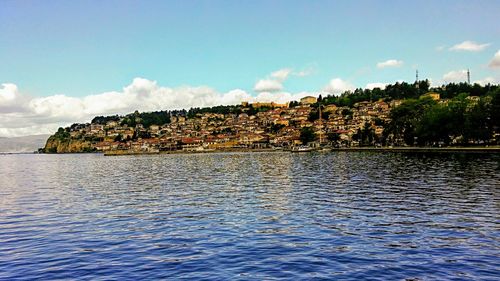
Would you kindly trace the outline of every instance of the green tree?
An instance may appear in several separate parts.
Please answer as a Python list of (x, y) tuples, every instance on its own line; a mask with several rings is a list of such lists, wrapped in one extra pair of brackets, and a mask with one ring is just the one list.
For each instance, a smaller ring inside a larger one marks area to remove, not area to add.
[(316, 139), (316, 135), (312, 127), (305, 127), (301, 129), (300, 134), (300, 139), (303, 144), (306, 144), (315, 140)]
[(352, 116), (353, 113), (352, 110), (348, 109), (343, 109), (341, 113), (343, 116)]
[(267, 127), (266, 130), (267, 131), (271, 133), (278, 133), (281, 129), (285, 127), (285, 125), (281, 124), (271, 124), (271, 126)]
[(339, 141), (340, 141), (340, 134), (335, 132), (332, 132), (327, 134), (327, 139), (331, 142), (335, 143)]
[(500, 88), (496, 88), (498, 89), (492, 91), (489, 95), (491, 102), (490, 100), (489, 115), (492, 128), (493, 126), (496, 130), (500, 129)]
[(421, 117), (415, 125), (415, 132), (414, 136), (418, 138), (417, 139), (418, 144), (423, 145), (430, 145), (439, 142), (443, 142), (447, 144), (450, 142), (450, 126), (447, 125), (453, 117), (449, 108), (445, 105), (437, 104), (423, 112)]
[(391, 121), (384, 126), (384, 131), (385, 137), (389, 142), (398, 144), (403, 142), (409, 145), (413, 145), (415, 140), (417, 127), (425, 111), (438, 103), (432, 99), (427, 97), (425, 98), (407, 100), (400, 105), (391, 110), (390, 115)]
[(375, 131), (372, 127), (370, 123), (366, 122), (362, 130), (360, 130), (360, 136), (359, 138), (362, 145), (371, 145), (374, 143), (375, 137)]
[(65, 129), (61, 127), (59, 127), (57, 133), (56, 131), (55, 135), (54, 135), (56, 139), (62, 140), (70, 138), (70, 133)]
[(465, 117), (464, 128), (464, 132), (463, 139), (464, 143), (468, 143), (470, 141), (480, 141), (489, 142), (493, 134), (493, 129), (489, 121), (490, 120), (489, 116), (490, 110), (488, 105), (484, 98), (475, 105), (468, 111)]

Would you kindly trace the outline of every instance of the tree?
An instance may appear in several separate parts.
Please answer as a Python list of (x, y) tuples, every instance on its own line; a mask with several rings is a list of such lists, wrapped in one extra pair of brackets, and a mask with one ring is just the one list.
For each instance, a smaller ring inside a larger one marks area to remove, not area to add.
[(300, 139), (303, 144), (306, 144), (315, 140), (316, 139), (316, 135), (312, 127), (305, 127), (301, 129), (300, 135)]
[(271, 126), (267, 128), (267, 131), (271, 133), (278, 133), (281, 129), (285, 127), (285, 125), (281, 124), (271, 124)]
[(493, 130), (491, 125), (489, 121), (489, 109), (487, 104), (484, 98), (483, 98), (474, 106), (466, 113), (464, 125), (464, 129), (463, 142), (467, 143), (472, 140), (473, 141), (480, 141), (489, 142), (493, 134)]
[(62, 140), (70, 138), (70, 133), (65, 129), (61, 127), (59, 127), (57, 133), (56, 131), (55, 135), (54, 135), (56, 139)]
[(328, 133), (327, 135), (327, 139), (331, 142), (335, 142), (335, 143), (339, 141), (340, 141), (340, 134), (335, 132), (331, 132), (333, 133)]
[(372, 145), (375, 139), (375, 132), (370, 123), (366, 122), (363, 129), (361, 130), (360, 131), (360, 140), (362, 145)]
[(495, 89), (497, 90), (491, 91), (491, 92), (489, 96), (491, 97), (490, 106), (489, 112), (491, 125), (497, 129), (500, 128), (500, 88)]
[(94, 124), (98, 124), (107, 125), (105, 124), (109, 121), (118, 121), (120, 120), (120, 116), (116, 115), (112, 115), (114, 116), (97, 116), (92, 119), (91, 123)]
[(362, 137), (362, 134), (361, 129), (357, 128), (359, 129), (352, 135), (352, 140), (356, 141), (360, 142), (358, 141), (361, 141)]
[(415, 132), (414, 136), (418, 138), (417, 139), (418, 144), (423, 145), (429, 145), (434, 143), (443, 142), (447, 144), (450, 142), (450, 127), (447, 125), (453, 117), (449, 108), (445, 105), (438, 104), (433, 106), (422, 113), (422, 116), (415, 125)]
[[(328, 119), (328, 118), (331, 113), (323, 111), (323, 105), (319, 105), (317, 109), (313, 109), (309, 114), (308, 119), (308, 121), (313, 122), (316, 120), (318, 120), (320, 117), (319, 111), (320, 112), (319, 108), (320, 106), (322, 110), (321, 114), (321, 118), (324, 119)], [(352, 115), (352, 112), (351, 113)]]
[(137, 137), (140, 138), (146, 139), (151, 138), (150, 132), (146, 131), (145, 131), (139, 130), (141, 131), (136, 131), (137, 133)]
[(352, 110), (348, 109), (343, 109), (341, 113), (343, 116), (352, 116), (353, 113)]
[(432, 99), (427, 97), (425, 98), (407, 100), (400, 105), (391, 110), (390, 115), (391, 121), (384, 126), (384, 133), (387, 139), (397, 143), (401, 141), (412, 146), (416, 136), (416, 129), (425, 111), (438, 103)]

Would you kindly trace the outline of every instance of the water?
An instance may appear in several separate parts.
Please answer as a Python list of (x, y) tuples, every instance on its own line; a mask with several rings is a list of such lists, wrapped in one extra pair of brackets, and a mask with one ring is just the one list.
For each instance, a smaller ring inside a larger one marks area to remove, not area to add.
[(498, 280), (500, 269), (500, 184), (499, 155), (423, 154), (353, 152), (324, 154), (252, 153), (105, 157), (100, 155), (0, 155), (0, 280), (33, 279), (131, 280), (144, 279), (267, 280), (271, 279), (414, 280)]

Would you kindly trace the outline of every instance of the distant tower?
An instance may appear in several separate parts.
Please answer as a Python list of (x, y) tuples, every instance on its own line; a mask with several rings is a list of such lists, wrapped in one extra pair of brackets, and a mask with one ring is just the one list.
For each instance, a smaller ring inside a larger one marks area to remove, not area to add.
[(415, 86), (418, 90), (419, 88), (419, 79), (418, 68), (416, 71), (416, 75)]
[(471, 70), (467, 69), (467, 83), (470, 84), (470, 71)]
[(321, 107), (322, 107), (320, 103), (319, 108), (319, 113), (320, 129), (319, 134), (320, 142), (320, 146), (322, 142), (322, 132), (323, 128), (322, 123), (323, 125), (322, 120), (322, 112)]

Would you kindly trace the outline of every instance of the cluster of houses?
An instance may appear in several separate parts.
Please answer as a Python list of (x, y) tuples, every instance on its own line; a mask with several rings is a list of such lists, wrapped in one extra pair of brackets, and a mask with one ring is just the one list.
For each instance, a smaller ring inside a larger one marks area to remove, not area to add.
[[(315, 132), (316, 140), (308, 144), (312, 146), (326, 145), (332, 141), (327, 137), (333, 133), (337, 135), (337, 145), (353, 146), (358, 144), (353, 137), (359, 130), (368, 127), (372, 128), (376, 135), (382, 135), (383, 127), (376, 120), (388, 121), (390, 109), (398, 105), (401, 101), (393, 101), (389, 103), (382, 101), (370, 102), (366, 101), (354, 104), (353, 108), (343, 107), (338, 107), (332, 104), (317, 108), (317, 101), (315, 97), (308, 96), (301, 99), (299, 104), (294, 106), (288, 104), (267, 103), (241, 104), (242, 112), (238, 114), (225, 114), (211, 113), (197, 114), (194, 118), (178, 115), (170, 116), (170, 123), (161, 125), (152, 125), (146, 128), (140, 122), (134, 127), (122, 125), (120, 121), (109, 121), (105, 124), (76, 124), (70, 128), (70, 134), (72, 138), (80, 138), (84, 137), (95, 141), (93, 145), (96, 150), (103, 152), (117, 150), (136, 152), (184, 151), (224, 150), (233, 149), (254, 149), (284, 147), (291, 147), (302, 144), (300, 135), (303, 128), (310, 127)], [(320, 115), (316, 118), (309, 117), (313, 110)], [(253, 113), (249, 114), (250, 107), (254, 109)], [(137, 137), (146, 135), (148, 137)]]

